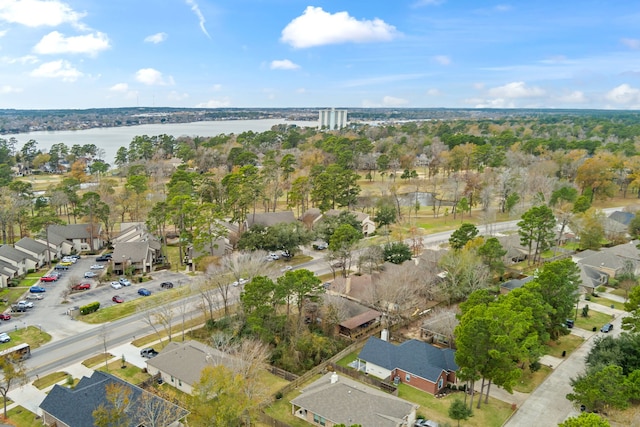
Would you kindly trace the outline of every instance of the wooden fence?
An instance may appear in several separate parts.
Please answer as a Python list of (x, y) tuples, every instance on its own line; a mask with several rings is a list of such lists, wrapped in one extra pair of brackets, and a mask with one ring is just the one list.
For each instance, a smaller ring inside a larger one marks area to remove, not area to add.
[(288, 381), (293, 381), (295, 380), (300, 376), (282, 369), (274, 366), (270, 366), (268, 370), (274, 375), (275, 375)]
[(339, 372), (352, 378), (358, 381), (371, 385), (380, 389), (386, 392), (397, 396), (397, 391), (398, 387), (392, 383), (367, 375), (363, 372), (357, 371), (351, 368), (346, 368), (336, 364), (331, 363), (329, 367), (336, 372)]

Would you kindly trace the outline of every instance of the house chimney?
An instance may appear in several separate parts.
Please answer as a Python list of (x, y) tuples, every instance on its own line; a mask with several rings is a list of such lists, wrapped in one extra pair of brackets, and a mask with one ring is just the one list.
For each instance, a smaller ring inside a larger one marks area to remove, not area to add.
[(388, 337), (389, 333), (388, 329), (383, 329), (381, 332), (381, 340), (384, 341), (388, 341)]
[(330, 383), (333, 384), (337, 383), (338, 381), (338, 374), (335, 372), (333, 372), (330, 378)]

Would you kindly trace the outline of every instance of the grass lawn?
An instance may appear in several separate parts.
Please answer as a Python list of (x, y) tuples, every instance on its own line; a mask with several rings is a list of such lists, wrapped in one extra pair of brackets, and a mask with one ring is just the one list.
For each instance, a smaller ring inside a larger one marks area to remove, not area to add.
[(599, 296), (597, 297), (596, 297), (592, 295), (590, 297), (590, 301), (587, 301), (587, 303), (591, 302), (599, 304), (604, 306), (609, 307), (613, 305), (615, 309), (624, 310), (624, 303), (623, 303)]
[[(427, 418), (438, 422), (442, 424), (447, 423), (453, 425), (454, 421), (448, 415), (449, 406), (457, 398), (464, 399), (464, 394), (461, 392), (450, 394), (443, 398), (436, 398), (432, 395), (421, 391), (405, 384), (399, 384), (398, 397), (402, 398), (420, 405), (417, 413)], [(485, 406), (484, 401), (480, 410), (475, 408), (475, 400), (474, 403), (473, 416), (468, 420), (464, 422), (464, 426), (491, 427), (497, 427), (502, 426), (505, 421), (512, 413), (511, 405), (493, 398), (489, 396), (489, 404)]]
[[(159, 338), (158, 334), (154, 333), (136, 339), (131, 343), (137, 347), (145, 347), (149, 344), (160, 340), (160, 336), (164, 340), (167, 336), (167, 331), (158, 326)], [(200, 315), (185, 322), (185, 329), (186, 329), (205, 324), (205, 315)], [(172, 330), (173, 340), (182, 341), (182, 321), (178, 321), (173, 325)]]
[(310, 424), (291, 414), (291, 406), (290, 401), (301, 394), (300, 390), (320, 378), (320, 375), (316, 375), (305, 384), (296, 389), (284, 396), (280, 399), (275, 401), (270, 405), (265, 408), (265, 412), (272, 417), (286, 423), (292, 427), (309, 427)]
[(523, 372), (519, 383), (518, 383), (512, 388), (516, 391), (524, 393), (530, 393), (537, 388), (537, 387), (553, 370), (547, 366), (542, 365), (540, 369), (535, 372), (531, 372), (528, 368)]
[(40, 378), (34, 381), (33, 380), (33, 385), (37, 388), (41, 390), (52, 385), (57, 383), (67, 378), (69, 375), (67, 372), (59, 371), (47, 375)]
[(91, 358), (87, 359), (82, 362), (82, 366), (83, 365), (88, 368), (91, 368), (100, 364), (104, 364), (105, 360), (105, 359), (110, 360), (115, 356), (109, 353), (108, 352), (106, 358), (104, 352), (103, 353), (91, 357)]
[(620, 296), (624, 298), (625, 298), (628, 296), (628, 292), (623, 289), (618, 288), (611, 290), (609, 293)]
[(8, 288), (2, 288), (0, 291), (0, 300), (7, 300), (9, 304), (2, 304), (3, 306), (8, 307), (10, 303), (14, 303), (20, 299), (21, 299), (24, 293), (28, 291), (28, 287), (12, 287)]
[(559, 338), (557, 341), (549, 341), (546, 345), (546, 354), (556, 357), (562, 357), (562, 352), (565, 351), (567, 355), (569, 355), (584, 342), (583, 338), (579, 336), (571, 334), (569, 334)]
[(97, 370), (107, 372), (124, 380), (132, 384), (138, 384), (151, 377), (149, 374), (142, 372), (142, 369), (128, 362), (125, 363), (126, 367), (122, 369), (122, 361), (119, 359), (108, 364), (108, 370), (103, 366)]
[(43, 422), (39, 419), (36, 419), (36, 415), (20, 405), (9, 410), (7, 414), (9, 419), (14, 426), (21, 427), (28, 427), (41, 426)]
[(268, 391), (269, 395), (274, 395), (276, 392), (289, 383), (289, 382), (280, 377), (276, 376), (265, 370), (264, 370), (259, 373), (259, 379), (262, 384)]
[[(7, 332), (11, 338), (9, 342), (0, 344), (0, 351), (4, 350), (25, 342), (29, 344), (32, 350), (41, 346), (51, 340), (51, 335), (45, 332), (43, 332), (38, 328), (34, 326), (28, 326), (30, 327), (14, 330), (13, 332), (10, 328)], [(12, 325), (14, 328), (19, 325), (17, 324)], [(10, 320), (9, 323), (14, 320)]]
[(358, 352), (354, 352), (350, 353), (346, 356), (338, 361), (336, 364), (345, 368), (349, 368), (348, 364), (356, 360), (359, 353), (359, 350)]
[(575, 322), (575, 326), (587, 330), (591, 330), (595, 327), (597, 331), (605, 324), (612, 320), (611, 315), (604, 313), (598, 312), (592, 309), (590, 309), (588, 313), (589, 317), (582, 317), (582, 313), (579, 314)]

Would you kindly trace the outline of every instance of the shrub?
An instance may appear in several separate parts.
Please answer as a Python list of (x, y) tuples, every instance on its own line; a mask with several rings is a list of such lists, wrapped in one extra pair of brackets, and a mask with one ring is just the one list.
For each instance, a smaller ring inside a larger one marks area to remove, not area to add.
[(606, 291), (606, 287), (601, 285), (602, 286), (598, 286), (596, 290), (598, 291), (596, 292), (604, 292)]
[(535, 361), (531, 363), (530, 362), (529, 368), (531, 372), (536, 372), (541, 369), (541, 365), (539, 361)]
[(283, 393), (279, 391), (275, 394), (275, 398), (278, 400), (282, 399), (283, 395)]
[(94, 312), (98, 310), (100, 306), (100, 302), (93, 302), (84, 306), (80, 307), (80, 314), (83, 315), (89, 314)]

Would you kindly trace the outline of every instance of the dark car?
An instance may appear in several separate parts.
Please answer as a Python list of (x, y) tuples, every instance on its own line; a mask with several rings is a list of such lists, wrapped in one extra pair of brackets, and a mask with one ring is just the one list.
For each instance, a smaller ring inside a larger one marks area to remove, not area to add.
[(40, 286), (32, 286), (29, 291), (31, 292), (29, 293), (41, 293), (46, 292), (46, 289)]
[(58, 271), (65, 270), (69, 270), (69, 266), (67, 265), (63, 265), (59, 264), (55, 266), (54, 269)]
[(123, 298), (118, 295), (116, 295), (112, 297), (112, 301), (116, 303), (122, 303), (124, 302)]
[(142, 288), (138, 290), (138, 294), (144, 296), (150, 296), (152, 292), (145, 288)]
[(566, 327), (570, 329), (573, 328), (575, 323), (573, 319), (566, 319), (565, 323)]
[(140, 355), (143, 357), (150, 358), (154, 357), (159, 354), (155, 349), (151, 348), (145, 348), (140, 351)]
[(607, 333), (613, 330), (613, 325), (610, 323), (608, 323), (604, 325), (603, 326), (600, 330), (602, 332)]
[(160, 286), (161, 286), (161, 288), (171, 289), (174, 286), (172, 282), (162, 282)]
[(108, 262), (111, 258), (104, 255), (100, 256), (99, 255), (96, 259), (97, 262)]

